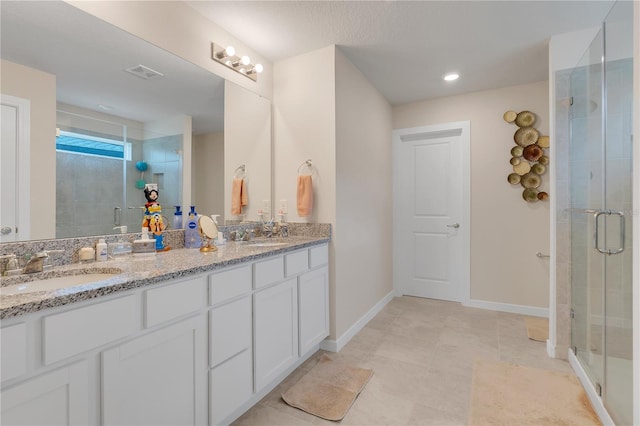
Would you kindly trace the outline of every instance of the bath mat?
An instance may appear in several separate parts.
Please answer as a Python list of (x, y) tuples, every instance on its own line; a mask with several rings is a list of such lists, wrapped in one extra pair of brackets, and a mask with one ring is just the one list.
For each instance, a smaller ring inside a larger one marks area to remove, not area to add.
[(345, 416), (357, 397), (371, 378), (373, 373), (372, 369), (365, 369), (356, 367), (337, 361), (326, 355), (322, 355), (318, 363), (293, 386), (282, 395), (283, 400), (289, 405), (326, 420), (339, 421)]
[(529, 339), (542, 342), (547, 342), (549, 335), (549, 322), (547, 318), (535, 317), (530, 317), (526, 316), (524, 319), (526, 325), (528, 337)]
[(545, 425), (601, 425), (578, 379), (573, 375), (517, 365), (498, 361), (478, 360), (474, 364), (469, 425), (517, 425), (522, 426)]

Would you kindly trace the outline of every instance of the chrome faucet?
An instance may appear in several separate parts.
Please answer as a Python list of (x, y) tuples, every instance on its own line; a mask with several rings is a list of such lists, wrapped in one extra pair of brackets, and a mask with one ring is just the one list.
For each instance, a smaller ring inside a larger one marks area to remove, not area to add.
[(21, 272), (18, 265), (17, 256), (14, 254), (9, 254), (5, 255), (0, 255), (0, 276), (20, 274)]
[(44, 250), (46, 251), (39, 252), (31, 256), (25, 265), (23, 269), (23, 273), (25, 274), (41, 272), (46, 269), (52, 268), (52, 265), (48, 264), (44, 264), (49, 260), (49, 254), (55, 254), (64, 253), (64, 250)]
[(47, 253), (43, 251), (35, 254), (30, 257), (25, 265), (23, 269), (23, 273), (25, 274), (41, 272), (43, 271), (44, 260), (49, 257)]

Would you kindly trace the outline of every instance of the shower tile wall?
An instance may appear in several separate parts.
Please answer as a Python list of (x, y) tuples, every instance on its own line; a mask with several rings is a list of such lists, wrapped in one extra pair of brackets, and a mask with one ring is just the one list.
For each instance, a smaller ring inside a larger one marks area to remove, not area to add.
[(164, 216), (170, 219), (172, 217), (174, 210), (173, 206), (181, 204), (182, 143), (182, 135), (172, 135), (148, 139), (146, 139), (143, 145), (142, 153), (143, 159), (148, 163), (149, 168), (145, 175), (145, 180), (149, 183), (157, 183), (159, 190), (159, 202), (162, 207), (162, 212)]
[(555, 150), (556, 158), (555, 164), (556, 172), (556, 252), (556, 344), (555, 353), (557, 358), (566, 359), (571, 339), (571, 330), (570, 315), (571, 302), (570, 247), (571, 227), (569, 209), (570, 196), (569, 187), (569, 139), (570, 133), (569, 128), (570, 78), (571, 70), (563, 70), (556, 73), (556, 92), (555, 96), (556, 108), (556, 138), (551, 148)]
[[(122, 187), (123, 173), (122, 160), (57, 151), (56, 159), (56, 238), (63, 238), (81, 235), (96, 235), (113, 233), (113, 208), (122, 204)], [(48, 212), (38, 212), (44, 215)]]

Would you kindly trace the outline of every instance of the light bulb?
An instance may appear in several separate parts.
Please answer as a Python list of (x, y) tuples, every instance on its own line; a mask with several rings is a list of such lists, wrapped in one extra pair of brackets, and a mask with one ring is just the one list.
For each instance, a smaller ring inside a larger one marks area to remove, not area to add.
[(263, 66), (260, 64), (256, 64), (254, 67), (255, 72), (260, 73), (264, 72), (263, 71)]
[(446, 81), (453, 81), (458, 79), (459, 77), (460, 76), (456, 73), (451, 73), (446, 75), (442, 78)]
[(244, 65), (249, 65), (250, 63), (250, 59), (247, 55), (241, 57), (241, 63)]
[(229, 46), (222, 50), (221, 50), (215, 55), (218, 60), (221, 60), (225, 58), (232, 57), (235, 55), (235, 50), (233, 46)]

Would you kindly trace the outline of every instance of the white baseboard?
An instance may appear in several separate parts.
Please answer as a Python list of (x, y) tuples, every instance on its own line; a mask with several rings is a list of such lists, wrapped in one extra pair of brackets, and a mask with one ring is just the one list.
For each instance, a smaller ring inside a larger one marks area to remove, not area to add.
[(336, 340), (332, 340), (326, 339), (320, 343), (320, 348), (327, 351), (338, 352), (374, 317), (394, 298), (394, 291), (392, 290), (386, 295), (355, 323), (341, 336)]
[(568, 359), (573, 369), (581, 383), (597, 415), (604, 426), (615, 426), (615, 424), (606, 410), (603, 404), (601, 397), (597, 395), (597, 392), (582, 366), (571, 349), (568, 350)]
[(462, 302), (463, 306), (491, 310), (496, 311), (513, 313), (530, 316), (542, 317), (549, 318), (549, 312), (548, 308), (544, 308), (524, 305), (519, 305), (472, 299)]

